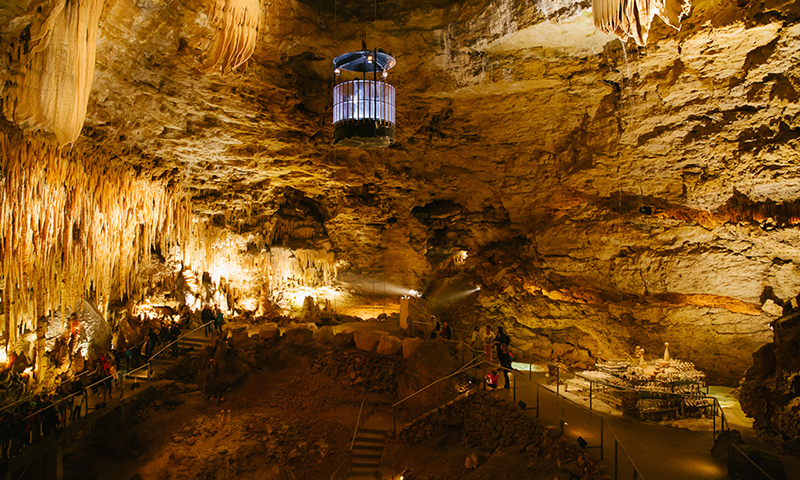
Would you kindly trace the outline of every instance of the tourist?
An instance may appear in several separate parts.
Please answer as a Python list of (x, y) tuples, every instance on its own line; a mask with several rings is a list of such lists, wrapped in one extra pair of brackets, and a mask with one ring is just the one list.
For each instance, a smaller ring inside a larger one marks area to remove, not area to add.
[(178, 343), (177, 341), (180, 336), (180, 329), (177, 324), (173, 323), (169, 328), (171, 347), (171, 352), (173, 357), (177, 357), (179, 352), (178, 347)]
[(211, 334), (215, 319), (214, 314), (207, 303), (201, 311), (201, 321), (204, 326), (205, 337), (207, 337)]
[(42, 419), (42, 433), (45, 438), (57, 432), (59, 423), (60, 423), (58, 411), (51, 401), (49, 395), (44, 395), (40, 406)]
[(73, 409), (71, 418), (73, 421), (80, 418), (83, 402), (87, 400), (86, 395), (86, 391), (83, 384), (83, 380), (78, 376), (72, 383), (73, 405)]
[(497, 370), (492, 370), (486, 373), (485, 377), (485, 381), (486, 389), (491, 390), (496, 390), (498, 383), (499, 375)]
[(218, 306), (216, 306), (215, 309), (216, 310), (216, 314), (214, 318), (214, 327), (217, 333), (221, 335), (222, 331), (221, 328), (224, 323), (224, 319), (222, 311), (220, 310)]
[(500, 357), (501, 345), (505, 344), (508, 347), (510, 344), (510, 338), (504, 331), (503, 326), (497, 326), (497, 334), (494, 339), (494, 343), (498, 356), (498, 361)]
[(485, 361), (492, 362), (493, 355), (494, 341), (495, 337), (493, 333), (490, 325), (486, 325), (484, 334), (482, 339), (485, 357)]
[(434, 339), (438, 336), (440, 328), (440, 323), (435, 318), (435, 316), (431, 315), (431, 325), (433, 325), (433, 327), (430, 333), (430, 339)]
[(441, 331), (440, 336), (441, 337), (446, 340), (450, 340), (452, 335), (451, 330), (449, 326), (447, 321), (444, 321), (443, 324)]
[(159, 339), (153, 328), (149, 328), (148, 337), (146, 344), (145, 351), (145, 357), (149, 360), (152, 355), (156, 345), (158, 343)]
[(131, 358), (131, 351), (132, 350), (128, 349), (121, 352), (115, 357), (116, 361), (117, 375), (117, 382), (121, 389), (125, 388), (124, 387), (124, 383), (125, 377), (129, 369), (130, 362)]
[(509, 345), (505, 343), (500, 343), (498, 349), (498, 359), (502, 369), (505, 383), (504, 384), (504, 389), (509, 389), (510, 387), (509, 371), (511, 370), (512, 366), (512, 358), (511, 354), (509, 350)]
[(479, 349), (478, 344), (481, 336), (480, 333), (480, 329), (478, 325), (476, 325), (471, 335), (470, 344), (470, 346), (474, 349)]

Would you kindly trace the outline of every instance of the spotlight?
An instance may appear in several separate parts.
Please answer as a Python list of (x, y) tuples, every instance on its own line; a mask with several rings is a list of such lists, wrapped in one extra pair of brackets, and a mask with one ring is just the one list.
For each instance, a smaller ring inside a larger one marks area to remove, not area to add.
[(578, 446), (582, 449), (585, 449), (587, 445), (587, 443), (583, 438), (579, 436), (576, 441), (577, 441)]
[(341, 74), (341, 69), (337, 68), (334, 71), (335, 75), (338, 76)]
[(370, 55), (367, 57), (367, 61), (370, 62), (374, 61), (373, 60), (373, 56), (371, 55)]
[(388, 72), (387, 70), (383, 70), (382, 72), (382, 76), (384, 79), (388, 77)]

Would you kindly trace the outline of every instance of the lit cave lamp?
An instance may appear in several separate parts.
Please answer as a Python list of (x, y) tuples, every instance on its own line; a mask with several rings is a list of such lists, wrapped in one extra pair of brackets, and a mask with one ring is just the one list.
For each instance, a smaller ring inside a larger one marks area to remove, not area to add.
[[(334, 59), (335, 74), (333, 96), (334, 145), (362, 148), (384, 148), (394, 143), (395, 129), (395, 88), (385, 81), (389, 71), (396, 63), (395, 58), (379, 49), (369, 50), (365, 49), (340, 55)], [(339, 82), (339, 78), (342, 72), (361, 73), (361, 78)]]

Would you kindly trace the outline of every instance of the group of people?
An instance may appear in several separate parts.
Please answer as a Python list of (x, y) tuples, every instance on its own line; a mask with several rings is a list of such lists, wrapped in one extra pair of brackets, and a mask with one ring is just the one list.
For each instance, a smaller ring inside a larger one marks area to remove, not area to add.
[(222, 312), (216, 304), (213, 311), (207, 303), (201, 311), (201, 322), (205, 327), (204, 331), (207, 338), (211, 333), (213, 329), (217, 334), (221, 333), (224, 322), (224, 317)]
[[(505, 382), (504, 388), (510, 388), (509, 372), (512, 367), (513, 356), (510, 347), (510, 338), (505, 332), (502, 326), (497, 326), (497, 333), (493, 332), (491, 325), (486, 325), (483, 333), (481, 335), (479, 326), (475, 326), (471, 340), (473, 347), (477, 349), (478, 345), (482, 345), (484, 352), (484, 359), (488, 362), (493, 362), (493, 357), (495, 353), (503, 374)], [(498, 370), (494, 369), (487, 373), (485, 378), (487, 388), (492, 389), (496, 389), (498, 385), (499, 374)]]

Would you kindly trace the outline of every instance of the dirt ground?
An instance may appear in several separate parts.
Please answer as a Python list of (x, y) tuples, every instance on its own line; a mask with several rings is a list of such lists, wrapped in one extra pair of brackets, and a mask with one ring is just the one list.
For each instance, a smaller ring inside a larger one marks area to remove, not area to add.
[[(205, 398), (198, 390), (186, 392), (181, 384), (164, 385), (156, 397), (124, 427), (115, 437), (95, 438), (88, 444), (65, 453), (65, 479), (127, 480), (216, 479), (265, 479), (276, 475), (276, 466), (289, 465), (298, 480), (328, 478), (343, 460), (351, 438), (364, 392), (342, 386), (330, 378), (310, 372), (308, 356), (294, 356), (287, 369), (280, 371), (252, 370), (244, 382), (218, 399)], [(120, 449), (117, 440), (127, 444)]]
[[(276, 480), (285, 478), (280, 468), (288, 466), (298, 480), (328, 479), (345, 458), (365, 391), (352, 386), (349, 380), (334, 380), (310, 366), (325, 353), (311, 349), (292, 352), (287, 368), (279, 371), (253, 369), (242, 383), (217, 398), (206, 397), (193, 384), (165, 381), (147, 393), (139, 394), (138, 408), (127, 410), (124, 419), (119, 415), (98, 424), (93, 436), (65, 451), (65, 480), (151, 480), (206, 479)], [(381, 465), (382, 478), (395, 480), (404, 474), (406, 480), (459, 478), (475, 480), (529, 479), (550, 480), (563, 477), (556, 459), (531, 454), (513, 446), (491, 454), (462, 446), (459, 433), (454, 432), (416, 445), (402, 444), (390, 437)], [(390, 404), (397, 399), (392, 395), (371, 393), (365, 415), (391, 416)], [(464, 465), (466, 457), (472, 453), (482, 454), (479, 468), (468, 470)]]

